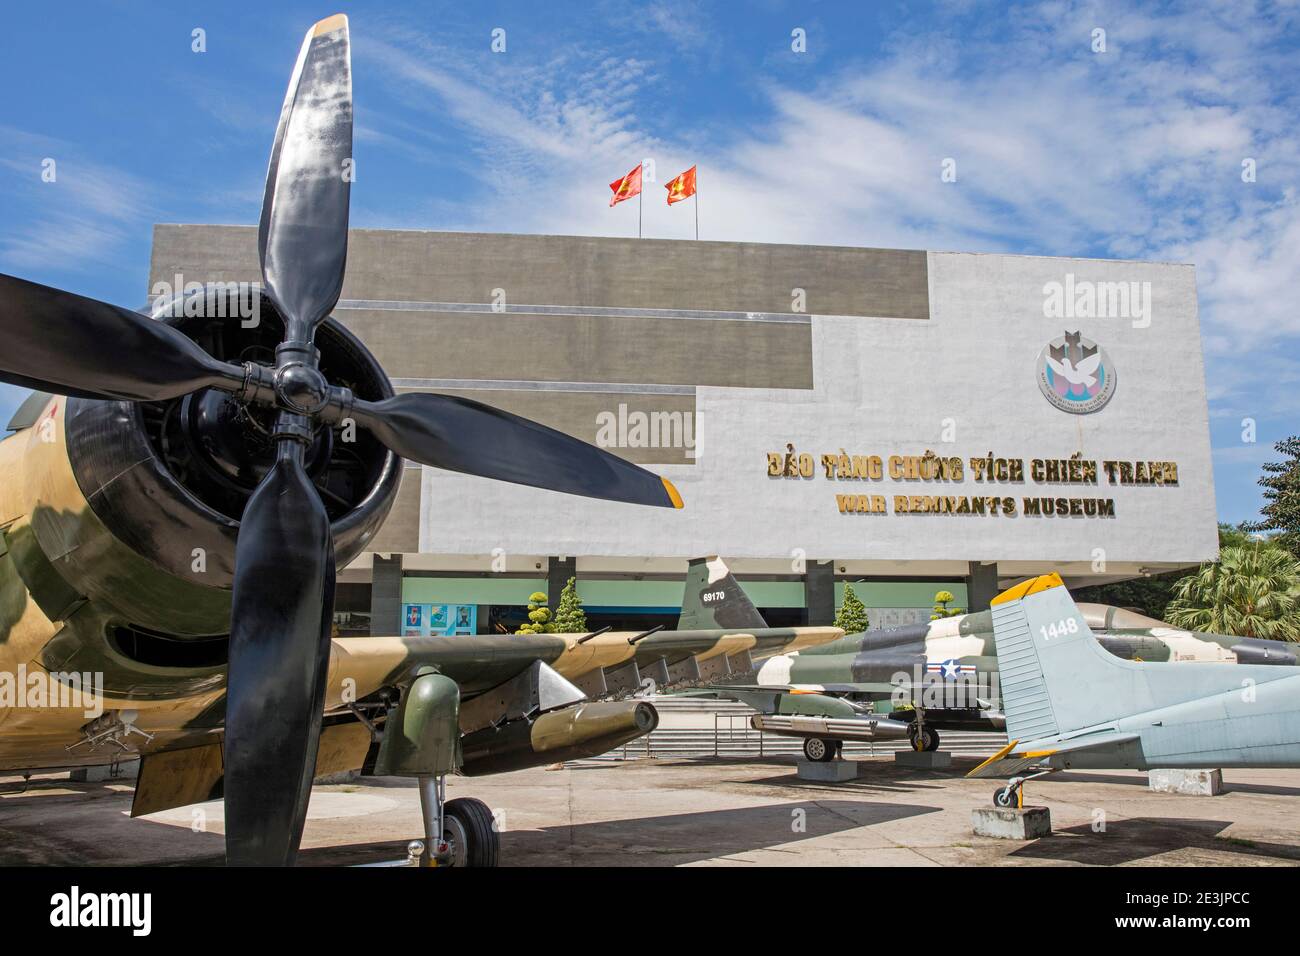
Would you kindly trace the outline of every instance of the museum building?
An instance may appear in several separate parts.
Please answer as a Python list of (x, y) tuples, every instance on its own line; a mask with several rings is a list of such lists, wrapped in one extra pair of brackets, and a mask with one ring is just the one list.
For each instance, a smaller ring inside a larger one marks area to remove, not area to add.
[[(936, 590), (952, 591), (957, 607), (983, 608), (1000, 588), (1028, 575), (1058, 570), (1073, 588), (1193, 566), (1217, 555), (1215, 503), (1194, 267), (1186, 264), (771, 244), (353, 229), (342, 298), (334, 314), (377, 356), (397, 390), (458, 394), (520, 414), (608, 449), (670, 478), (686, 501), (683, 510), (668, 511), (573, 497), (407, 464), (391, 514), (369, 548), (339, 574), (337, 621), (343, 633), (458, 633), (513, 629), (531, 592), (548, 592), (553, 605), (572, 576), (593, 626), (639, 627), (674, 623), (688, 558), (723, 555), (771, 624), (829, 623), (846, 582), (852, 582), (877, 627), (927, 620)], [(149, 293), (191, 282), (256, 282), (259, 277), (256, 227), (161, 224), (155, 227)]]

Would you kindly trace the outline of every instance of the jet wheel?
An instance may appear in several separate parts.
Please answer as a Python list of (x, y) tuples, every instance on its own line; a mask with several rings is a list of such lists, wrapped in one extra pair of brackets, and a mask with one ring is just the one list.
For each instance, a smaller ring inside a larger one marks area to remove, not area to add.
[(993, 802), (996, 807), (1006, 809), (1019, 807), (1019, 796), (1018, 789), (1009, 785), (995, 791)]
[(834, 759), (838, 749), (836, 745), (838, 742), (822, 738), (806, 738), (803, 744), (803, 751), (807, 759), (814, 762), (828, 762)]
[(499, 834), (495, 828), (493, 816), (488, 806), (480, 800), (469, 798), (456, 798), (444, 804), (444, 838), (449, 846), (449, 856), (446, 865), (457, 867), (497, 867), (499, 853)]
[(920, 752), (932, 752), (938, 750), (940, 743), (939, 733), (931, 727), (924, 727), (918, 735), (916, 725), (912, 724), (909, 728), (908, 735), (913, 750)]

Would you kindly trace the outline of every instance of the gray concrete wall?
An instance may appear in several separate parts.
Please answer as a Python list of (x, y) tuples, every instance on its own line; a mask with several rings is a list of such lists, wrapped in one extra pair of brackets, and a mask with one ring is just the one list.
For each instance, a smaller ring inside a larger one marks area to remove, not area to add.
[(408, 466), (404, 471), (400, 486), (387, 519), (370, 543), (367, 550), (382, 553), (411, 553), (419, 550), (421, 503), (420, 470)]
[(403, 559), (401, 554), (394, 554), (391, 558), (375, 557), (372, 569), (371, 612), (371, 635), (388, 635), (402, 633), (402, 581)]
[[(489, 302), (494, 289), (504, 289), (510, 303), (790, 313), (793, 288), (807, 290), (807, 313), (924, 319), (929, 313), (926, 254), (920, 251), (750, 243), (355, 229), (350, 231), (348, 267), (342, 298), (469, 303)], [(196, 280), (251, 281), (257, 279), (256, 227), (161, 224), (155, 227), (150, 283), (179, 271)]]

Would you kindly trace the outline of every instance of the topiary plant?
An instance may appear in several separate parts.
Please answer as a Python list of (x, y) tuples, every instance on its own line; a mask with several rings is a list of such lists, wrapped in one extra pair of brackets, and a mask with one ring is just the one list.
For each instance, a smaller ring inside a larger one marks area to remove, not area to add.
[(585, 614), (576, 587), (576, 577), (570, 577), (562, 591), (556, 612), (554, 624), (556, 633), (585, 633), (588, 629)]
[(520, 634), (553, 633), (557, 629), (552, 620), (552, 614), (548, 606), (548, 596), (541, 591), (532, 593), (529, 597), (528, 610), (528, 623), (522, 624), (515, 633)]
[(965, 613), (962, 608), (949, 608), (949, 604), (955, 600), (954, 594), (945, 590), (941, 590), (934, 595), (934, 604), (930, 620), (936, 620), (956, 616)]
[(856, 595), (851, 584), (846, 583), (844, 591), (843, 602), (837, 612), (834, 625), (844, 630), (846, 634), (860, 633), (869, 629), (869, 620), (867, 610), (861, 601)]

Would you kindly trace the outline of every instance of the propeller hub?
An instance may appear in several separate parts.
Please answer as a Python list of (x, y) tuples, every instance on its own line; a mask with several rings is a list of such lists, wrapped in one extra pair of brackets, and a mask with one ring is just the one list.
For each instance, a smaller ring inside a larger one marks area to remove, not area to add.
[(330, 389), (327, 381), (320, 371), (302, 362), (290, 362), (280, 367), (275, 373), (275, 392), (279, 399), (292, 410), (305, 415), (315, 415), (325, 408), (330, 399)]

